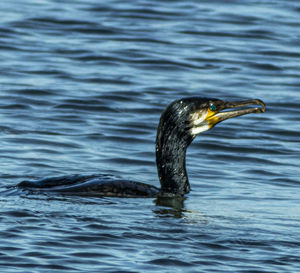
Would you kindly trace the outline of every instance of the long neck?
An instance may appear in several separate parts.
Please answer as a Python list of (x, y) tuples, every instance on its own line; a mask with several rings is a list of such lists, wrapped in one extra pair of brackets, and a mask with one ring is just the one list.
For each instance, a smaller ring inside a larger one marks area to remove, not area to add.
[(169, 194), (182, 195), (190, 191), (190, 187), (186, 170), (186, 150), (188, 146), (192, 140), (192, 136), (188, 134), (184, 131), (182, 127), (177, 126), (177, 124), (173, 125), (168, 122), (171, 122), (162, 118), (159, 126), (157, 135), (156, 144), (156, 161), (161, 188), (161, 194)]

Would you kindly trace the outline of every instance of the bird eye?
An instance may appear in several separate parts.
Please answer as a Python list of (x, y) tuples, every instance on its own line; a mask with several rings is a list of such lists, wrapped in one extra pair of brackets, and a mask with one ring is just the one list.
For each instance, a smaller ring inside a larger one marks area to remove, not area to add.
[(211, 103), (209, 107), (210, 110), (212, 111), (216, 111), (216, 105), (213, 103)]

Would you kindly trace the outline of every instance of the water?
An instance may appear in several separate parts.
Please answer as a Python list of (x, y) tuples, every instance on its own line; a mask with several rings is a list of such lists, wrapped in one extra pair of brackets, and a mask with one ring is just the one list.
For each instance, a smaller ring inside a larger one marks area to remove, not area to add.
[[(300, 272), (300, 207), (299, 196), (300, 76), (300, 4), (296, 1), (213, 1), (101, 1), (91, 0), (79, 1), (22, 0), (16, 1), (2, 1), (0, 5), (0, 85), (0, 137), (1, 165), (0, 264), (1, 272), (267, 272)], [(157, 204), (154, 199), (93, 198), (12, 194), (5, 194), (5, 188), (25, 179), (35, 179), (55, 175), (106, 173), (158, 186), (154, 154), (154, 143), (159, 116), (164, 107), (174, 99), (192, 95), (210, 96), (229, 100), (255, 98), (262, 99), (267, 105), (267, 113), (246, 116), (224, 122), (212, 130), (199, 136), (188, 150), (187, 163), (192, 191), (181, 204)]]

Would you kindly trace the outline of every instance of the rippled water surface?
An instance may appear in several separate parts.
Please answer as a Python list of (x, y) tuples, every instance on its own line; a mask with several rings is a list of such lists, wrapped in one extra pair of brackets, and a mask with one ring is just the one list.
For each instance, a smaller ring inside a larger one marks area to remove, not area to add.
[[(277, 272), (300, 272), (300, 267), (300, 124), (300, 2), (289, 0), (238, 1), (156, 1), (152, 0), (124, 1), (17, 0), (0, 2), (0, 117), (1, 185), (0, 200), (0, 272)], [(215, 97), (228, 100), (260, 98), (268, 105), (266, 113), (246, 116), (230, 120), (199, 136), (189, 148), (187, 158), (188, 171), (192, 190), (183, 203), (157, 204), (155, 199), (99, 198), (52, 196), (7, 193), (6, 188), (23, 180), (62, 175), (105, 173), (158, 186), (155, 162), (154, 145), (156, 130), (161, 111), (174, 99), (194, 95)]]

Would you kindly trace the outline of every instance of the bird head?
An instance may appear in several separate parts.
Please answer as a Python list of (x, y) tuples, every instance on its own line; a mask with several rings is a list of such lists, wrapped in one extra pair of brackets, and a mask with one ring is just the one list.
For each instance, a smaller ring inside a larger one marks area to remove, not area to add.
[(234, 101), (230, 102), (217, 99), (209, 98), (189, 98), (186, 105), (189, 105), (188, 126), (190, 134), (193, 136), (195, 136), (202, 132), (203, 132), (212, 128), (217, 124), (225, 120), (247, 114), (254, 113), (261, 113), (265, 111), (265, 104), (259, 99), (239, 101)]

